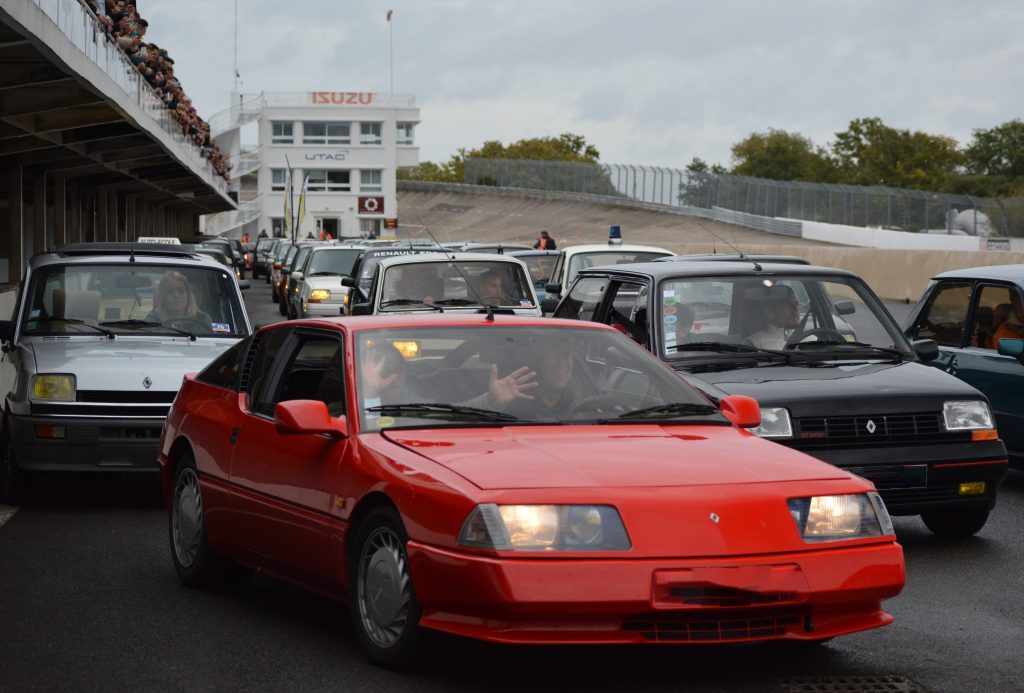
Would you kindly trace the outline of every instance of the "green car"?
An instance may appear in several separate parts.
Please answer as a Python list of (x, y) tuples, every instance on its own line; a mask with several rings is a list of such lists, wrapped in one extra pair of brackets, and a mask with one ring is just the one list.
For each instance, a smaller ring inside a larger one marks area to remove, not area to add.
[(1024, 264), (959, 269), (943, 273), (933, 278), (907, 320), (903, 330), (911, 340), (934, 339), (939, 346), (940, 356), (929, 363), (969, 383), (987, 396), (992, 407), (1000, 435), (1008, 449), (1010, 467), (1024, 470)]

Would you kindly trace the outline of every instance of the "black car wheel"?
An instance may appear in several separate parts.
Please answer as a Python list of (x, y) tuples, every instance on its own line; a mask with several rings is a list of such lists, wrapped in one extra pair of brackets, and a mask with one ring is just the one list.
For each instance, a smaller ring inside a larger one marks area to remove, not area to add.
[(278, 297), (278, 309), (280, 314), (287, 317), (287, 301)]
[[(276, 287), (272, 286), (272, 302), (277, 303), (279, 302), (279, 295), (277, 291)], [(269, 279), (268, 282), (269, 284)]]
[(413, 663), (419, 634), (420, 608), (415, 598), (406, 547), (408, 538), (397, 512), (391, 507), (383, 506), (373, 510), (359, 526), (349, 563), (350, 611), (357, 639), (372, 663), (389, 668), (403, 668)]
[(213, 587), (222, 584), (227, 573), (227, 563), (212, 549), (207, 540), (203, 504), (197, 469), (191, 453), (187, 453), (179, 460), (173, 479), (169, 526), (172, 559), (177, 573), (183, 584), (195, 588)]
[(945, 538), (962, 538), (974, 535), (982, 529), (986, 523), (990, 510), (986, 507), (978, 508), (963, 508), (945, 509), (926, 512), (921, 515), (923, 522), (930, 531), (937, 536)]

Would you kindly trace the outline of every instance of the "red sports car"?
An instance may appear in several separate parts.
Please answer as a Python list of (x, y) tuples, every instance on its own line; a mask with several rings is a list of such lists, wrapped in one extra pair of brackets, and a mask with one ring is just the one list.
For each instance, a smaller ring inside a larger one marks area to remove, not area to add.
[(177, 574), (189, 586), (202, 586), (253, 568), (349, 602), (357, 638), (375, 663), (398, 667), (414, 656), (419, 632), (426, 628), (504, 643), (711, 643), (783, 639), (817, 641), (891, 623), (880, 602), (899, 593), (905, 580), (904, 560), (885, 507), (869, 482), (743, 430), (760, 422), (755, 400), (731, 395), (715, 406), (650, 354), (610, 328), (592, 323), (499, 315), (429, 315), (409, 317), (360, 317), (278, 323), (241, 342), (183, 385), (166, 422), (159, 458), (170, 516), (170, 543)]

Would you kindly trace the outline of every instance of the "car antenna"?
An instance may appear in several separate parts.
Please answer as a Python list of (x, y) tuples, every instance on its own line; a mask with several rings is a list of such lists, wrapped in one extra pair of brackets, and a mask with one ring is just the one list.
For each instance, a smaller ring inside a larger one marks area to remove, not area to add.
[(455, 269), (465, 282), (468, 291), (472, 293), (480, 305), (484, 307), (487, 316), (486, 322), (494, 322), (494, 314), (492, 308), (489, 304), (484, 304), (482, 298), (473, 285), (469, 280), (455, 261), (454, 252), (440, 245), (428, 226), (423, 223), (421, 219), (417, 216), (417, 220), (436, 245), (442, 248), (442, 253), (446, 255), (451, 266)]
[[(719, 240), (726, 244), (736, 252), (741, 260), (751, 262), (755, 271), (763, 271), (762, 267), (759, 263), (745, 255), (738, 247), (727, 240), (719, 236), (711, 229), (703, 224), (701, 220), (695, 219), (700, 227), (710, 234), (716, 241)], [(712, 248), (717, 248), (714, 244)]]

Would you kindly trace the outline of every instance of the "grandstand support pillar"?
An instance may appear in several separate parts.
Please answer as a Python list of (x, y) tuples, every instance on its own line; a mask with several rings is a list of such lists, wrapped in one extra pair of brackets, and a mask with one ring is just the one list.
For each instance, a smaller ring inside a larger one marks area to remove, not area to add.
[(120, 232), (121, 222), (121, 216), (119, 206), (119, 198), (118, 193), (114, 190), (108, 190), (106, 194), (107, 198), (108, 220), (108, 240), (115, 241), (120, 241), (124, 240)]
[(82, 213), (81, 188), (80, 184), (73, 181), (67, 192), (68, 200), (68, 205), (67, 230), (65, 238), (65, 243), (76, 243), (81, 241), (82, 237), (82, 227), (83, 217)]
[(32, 177), (32, 245), (30, 255), (43, 252), (47, 249), (46, 218), (46, 173), (38, 170)]
[(97, 188), (93, 194), (93, 201), (95, 212), (94, 222), (93, 241), (106, 241), (107, 217), (107, 196), (105, 191)]
[(52, 244), (59, 245), (66, 243), (67, 223), (67, 211), (66, 178), (62, 175), (55, 175), (53, 178), (53, 199), (52, 214), (53, 218), (52, 237)]
[(24, 263), (23, 258), (22, 238), (23, 212), (23, 166), (19, 163), (12, 163), (7, 167), (7, 178), (6, 182), (8, 206), (8, 217), (6, 227), (7, 232), (0, 237), (0, 255), (7, 259), (6, 280), (9, 285), (16, 285), (20, 282)]

